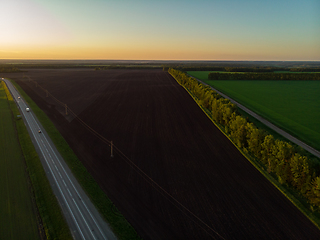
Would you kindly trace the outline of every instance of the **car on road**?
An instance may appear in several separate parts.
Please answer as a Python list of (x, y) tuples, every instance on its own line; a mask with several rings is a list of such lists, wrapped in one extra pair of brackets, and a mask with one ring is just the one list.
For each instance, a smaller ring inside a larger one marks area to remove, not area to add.
[(20, 99), (20, 96), (18, 96), (18, 99)]
[(31, 110), (28, 108), (26, 108), (26, 111), (29, 112)]
[(41, 133), (41, 132), (40, 128), (38, 132)]

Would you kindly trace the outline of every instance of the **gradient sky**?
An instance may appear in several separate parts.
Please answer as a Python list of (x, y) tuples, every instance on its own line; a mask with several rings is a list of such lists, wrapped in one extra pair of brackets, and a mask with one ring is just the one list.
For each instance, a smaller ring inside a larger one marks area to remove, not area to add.
[(0, 0), (0, 59), (121, 59), (144, 60), (320, 60), (320, 0), (314, 0), (211, 0), (35, 0)]

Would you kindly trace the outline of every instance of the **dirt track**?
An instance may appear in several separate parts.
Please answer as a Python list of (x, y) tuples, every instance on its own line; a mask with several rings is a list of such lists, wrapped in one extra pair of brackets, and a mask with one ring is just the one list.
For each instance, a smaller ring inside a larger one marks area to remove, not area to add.
[(89, 132), (75, 119), (67, 119), (62, 115), (64, 109), (59, 107), (33, 84), (23, 79), (21, 74), (2, 74), (16, 80), (20, 85), (49, 116), (81, 160), (115, 204), (144, 239), (319, 239), (320, 231), (305, 217), (245, 159), (220, 131), (207, 118), (184, 90), (166, 73), (159, 70), (116, 70), (100, 71), (67, 69), (69, 70), (30, 70), (27, 74), (58, 99), (68, 105), (81, 119), (106, 138), (114, 141), (115, 145), (167, 192), (182, 205), (178, 204), (139, 174), (122, 158), (116, 155), (114, 159), (109, 158), (110, 152), (108, 147)]

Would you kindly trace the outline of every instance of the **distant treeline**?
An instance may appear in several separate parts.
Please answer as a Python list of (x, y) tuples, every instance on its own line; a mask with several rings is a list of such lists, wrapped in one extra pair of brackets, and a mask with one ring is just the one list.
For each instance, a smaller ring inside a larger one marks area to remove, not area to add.
[(12, 64), (9, 68), (5, 65), (0, 65), (0, 71), (3, 69), (14, 69), (18, 71), (22, 69), (60, 69), (81, 68), (89, 68), (97, 70), (116, 69), (161, 69), (162, 67), (161, 65), (149, 64), (126, 64), (110, 65), (88, 64), (89, 65), (83, 64), (68, 64), (70, 63), (64, 64), (45, 64), (38, 63), (40, 64)]
[(213, 80), (320, 80), (320, 74), (316, 73), (223, 73), (213, 72), (208, 74), (208, 79)]
[[(72, 68), (93, 68), (94, 66), (77, 65), (67, 64), (12, 64), (12, 68), (19, 69), (55, 69)], [(0, 68), (1, 70), (1, 65)]]
[[(311, 68), (305, 68), (301, 67), (297, 68), (283, 67), (260, 66), (254, 67), (245, 67), (225, 66), (179, 66), (175, 67), (172, 67), (178, 70), (186, 72), (187, 71), (210, 71), (231, 72), (258, 72), (256, 73), (265, 72), (270, 72), (272, 73), (276, 71), (305, 72), (320, 72), (320, 68), (315, 68), (317, 67)], [(167, 66), (166, 66), (167, 69), (171, 67)]]
[[(264, 70), (269, 71), (268, 68), (273, 68), (273, 71), (290, 71), (290, 68), (320, 68), (320, 61), (261, 61), (179, 61), (168, 63), (163, 63), (163, 66), (176, 69), (183, 71), (226, 71), (222, 69), (226, 67), (237, 68), (255, 68)], [(261, 70), (256, 70), (259, 71)]]
[(208, 86), (201, 83), (194, 78), (190, 77), (185, 73), (174, 69), (167, 70), (177, 81), (181, 85), (189, 91), (197, 102), (209, 115), (213, 121), (217, 123), (240, 149), (245, 153), (250, 155), (256, 159), (263, 168), (265, 170), (275, 176), (280, 184), (296, 190), (299, 195), (304, 196), (310, 205), (311, 210), (315, 209), (320, 210), (320, 168), (318, 160), (309, 158), (299, 153), (294, 146), (287, 142), (276, 139), (270, 134), (264, 130), (258, 128), (252, 123), (238, 113), (237, 107), (228, 100), (219, 95)]
[(3, 73), (7, 73), (20, 72), (20, 70), (18, 68), (14, 67), (0, 67), (0, 72)]
[(152, 65), (112, 65), (108, 66), (97, 66), (93, 69), (98, 70), (116, 69), (160, 69), (164, 68), (162, 66)]
[(225, 67), (225, 71), (228, 72), (267, 72), (282, 71), (286, 71), (289, 69), (285, 68), (269, 67), (236, 67)]
[(210, 66), (204, 66), (200, 67), (182, 67), (174, 68), (183, 71), (214, 71), (233, 72), (266, 72), (283, 71), (287, 71), (291, 70), (287, 68), (275, 67), (234, 67)]
[(290, 71), (295, 72), (320, 72), (320, 68), (290, 68)]

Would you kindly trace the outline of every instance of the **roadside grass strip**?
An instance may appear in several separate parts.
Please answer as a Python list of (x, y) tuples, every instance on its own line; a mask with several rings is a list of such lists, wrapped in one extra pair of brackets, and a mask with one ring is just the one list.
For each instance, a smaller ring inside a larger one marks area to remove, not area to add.
[[(45, 231), (40, 234), (47, 236), (47, 239), (72, 239), (72, 237), (68, 226), (63, 216), (57, 200), (53, 193), (38, 155), (35, 149), (25, 125), (21, 118), (15, 119), (16, 127), (20, 144), (27, 167), (32, 186), (29, 187), (33, 190), (35, 201), (37, 205), (41, 220), (39, 219), (41, 225), (39, 229)], [(14, 117), (20, 114), (18, 109), (9, 92), (5, 84), (4, 86), (8, 97), (12, 100), (9, 101), (11, 110)], [(17, 231), (24, 235), (20, 239), (37, 239), (35, 238), (26, 238), (22, 231), (18, 229)], [(25, 198), (21, 197), (23, 203)], [(28, 216), (26, 222), (30, 221)], [(1, 239), (8, 239), (6, 238), (0, 238)]]
[(75, 154), (68, 144), (46, 114), (42, 111), (22, 89), (18, 84), (13, 81), (12, 82), (29, 105), (33, 112), (34, 112), (53, 142), (63, 158), (66, 162), (78, 181), (100, 213), (109, 224), (111, 228), (115, 234), (119, 239), (141, 239), (138, 235), (134, 229), (128, 222), (112, 202), (103, 191)]
[(36, 208), (35, 204), (32, 199), (33, 197), (29, 184), (28, 176), (26, 171), (26, 167), (15, 127), (14, 121), (18, 121), (11, 112), (9, 101), (12, 102), (11, 96), (7, 96), (4, 87), (5, 86), (3, 81), (1, 81), (0, 86), (0, 197), (0, 239), (7, 239), (5, 240), (16, 239), (18, 240), (23, 239), (40, 239), (39, 235)]

